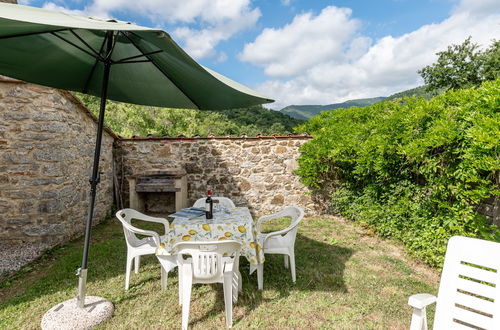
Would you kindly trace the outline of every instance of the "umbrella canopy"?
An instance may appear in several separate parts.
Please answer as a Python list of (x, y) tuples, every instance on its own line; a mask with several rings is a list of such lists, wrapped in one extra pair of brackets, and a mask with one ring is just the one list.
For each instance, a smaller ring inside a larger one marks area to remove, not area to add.
[(273, 101), (256, 92), (198, 64), (181, 49), (164, 31), (138, 26), (124, 22), (77, 16), (14, 4), (0, 3), (0, 74), (38, 84), (100, 96), (101, 100), (90, 186), (89, 205), (85, 231), (82, 265), (78, 272), (79, 278), (77, 308), (83, 308), (86, 294), (87, 262), (96, 192), (99, 181), (99, 163), (103, 124), (107, 98), (128, 103), (174, 108), (217, 109), (241, 108)]
[(273, 101), (254, 91), (198, 64), (177, 45), (166, 32), (119, 21), (77, 16), (26, 6), (0, 3), (0, 73), (7, 76), (47, 86), (81, 92), (101, 97), (106, 43), (109, 38), (107, 31), (113, 31), (111, 60), (112, 68), (109, 76), (108, 99), (136, 104), (176, 108), (211, 109), (224, 109), (245, 107)]

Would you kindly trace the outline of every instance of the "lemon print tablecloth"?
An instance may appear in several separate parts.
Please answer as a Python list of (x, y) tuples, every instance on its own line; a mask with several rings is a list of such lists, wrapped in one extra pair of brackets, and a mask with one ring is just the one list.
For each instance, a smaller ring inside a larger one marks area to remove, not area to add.
[(188, 220), (184, 219), (174, 219), (170, 224), (170, 229), (167, 235), (163, 237), (163, 242), (156, 252), (157, 255), (169, 255), (173, 253), (172, 248), (175, 243), (187, 241), (234, 240), (242, 244), (240, 255), (246, 257), (250, 264), (250, 272), (252, 273), (256, 268), (257, 264), (264, 262), (264, 254), (262, 249), (255, 239), (257, 234), (254, 227), (253, 219), (247, 207), (237, 207), (229, 210), (229, 213), (221, 212), (214, 213), (214, 219), (207, 220), (204, 216)]

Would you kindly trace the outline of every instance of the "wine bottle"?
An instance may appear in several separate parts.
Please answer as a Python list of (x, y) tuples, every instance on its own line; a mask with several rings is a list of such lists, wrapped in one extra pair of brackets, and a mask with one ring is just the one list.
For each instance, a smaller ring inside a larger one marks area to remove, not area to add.
[(209, 189), (207, 192), (207, 197), (205, 203), (205, 207), (206, 219), (212, 219), (213, 217), (213, 201), (211, 197), (212, 193), (212, 190)]

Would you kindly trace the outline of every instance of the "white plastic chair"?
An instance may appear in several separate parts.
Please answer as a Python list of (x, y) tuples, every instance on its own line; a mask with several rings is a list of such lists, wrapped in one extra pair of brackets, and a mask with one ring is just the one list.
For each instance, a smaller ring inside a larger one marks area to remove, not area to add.
[[(296, 277), (295, 260), (294, 247), (298, 226), (298, 225), (304, 216), (304, 211), (300, 208), (296, 206), (290, 206), (278, 212), (270, 215), (263, 216), (258, 219), (256, 224), (258, 233), (257, 240), (262, 247), (265, 254), (280, 254), (284, 255), (284, 260), (285, 268), (291, 268), (292, 282), (296, 283)], [(273, 219), (277, 219), (290, 216), (291, 220), (290, 224), (286, 229), (268, 233), (261, 233), (261, 224), (266, 221)], [(263, 289), (263, 263), (257, 265), (258, 287), (259, 289)]]
[(238, 291), (241, 290), (241, 275), (239, 272), (239, 256), (241, 243), (232, 241), (184, 242), (178, 243), (174, 245), (174, 250), (176, 251), (179, 270), (179, 302), (182, 306), (182, 328), (187, 330), (188, 324), (189, 312), (192, 284), (199, 283), (223, 283), (227, 327), (232, 328), (232, 303), (237, 301), (238, 295)]
[(437, 301), (434, 323), (434, 329), (500, 329), (500, 243), (465, 237), (455, 236), (449, 240), (437, 298), (429, 294), (417, 294), (410, 297), (407, 303), (414, 308), (411, 323), (411, 330), (427, 330), (426, 307)]
[[(125, 290), (128, 290), (129, 286), (132, 263), (135, 259), (135, 273), (137, 274), (139, 270), (140, 260), (140, 256), (144, 255), (155, 254), (156, 248), (160, 245), (161, 241), (160, 235), (154, 231), (141, 229), (133, 226), (131, 222), (133, 219), (152, 222), (160, 223), (164, 225), (165, 229), (164, 235), (166, 235), (169, 229), (169, 223), (166, 219), (148, 216), (132, 209), (121, 209), (116, 214), (117, 219), (122, 223), (127, 247), (126, 275), (125, 276)], [(162, 289), (166, 289), (168, 272), (177, 266), (175, 256), (163, 256), (164, 261), (161, 265), (161, 283)], [(149, 237), (147, 237), (140, 239), (135, 235), (137, 234)]]
[[(218, 201), (219, 205), (228, 209), (236, 208), (234, 202), (230, 199), (226, 197), (212, 197), (212, 200), (217, 201)], [(205, 208), (205, 202), (206, 198), (199, 198), (193, 205), (193, 207)]]

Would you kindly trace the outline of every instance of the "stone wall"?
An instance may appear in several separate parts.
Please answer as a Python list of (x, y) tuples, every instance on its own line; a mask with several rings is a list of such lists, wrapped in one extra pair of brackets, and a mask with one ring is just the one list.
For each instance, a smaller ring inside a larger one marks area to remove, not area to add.
[[(94, 147), (96, 123), (95, 119), (81, 103), (69, 92), (62, 91), (0, 77), (0, 246), (11, 246), (17, 243), (37, 243), (46, 246), (52, 246), (73, 236), (82, 234), (87, 212), (89, 183)], [(110, 211), (113, 200), (112, 171), (112, 149), (114, 137), (109, 131), (103, 135), (103, 145), (101, 163), (102, 174), (97, 197), (95, 219), (101, 219)]]
[(290, 137), (234, 138), (199, 138), (183, 139), (171, 138), (125, 139), (116, 142), (116, 162), (122, 165), (119, 170), (120, 184), (126, 206), (128, 206), (128, 188), (127, 177), (153, 171), (184, 168), (187, 173), (189, 205), (199, 198), (206, 196), (207, 186), (213, 189), (215, 196), (220, 195), (231, 198), (238, 205), (249, 206), (255, 215), (265, 214), (277, 211), (288, 205), (299, 205), (309, 212), (316, 210), (310, 197), (306, 196), (307, 190), (292, 172), (297, 166), (296, 158), (299, 154), (299, 147), (311, 137), (296, 136)]

